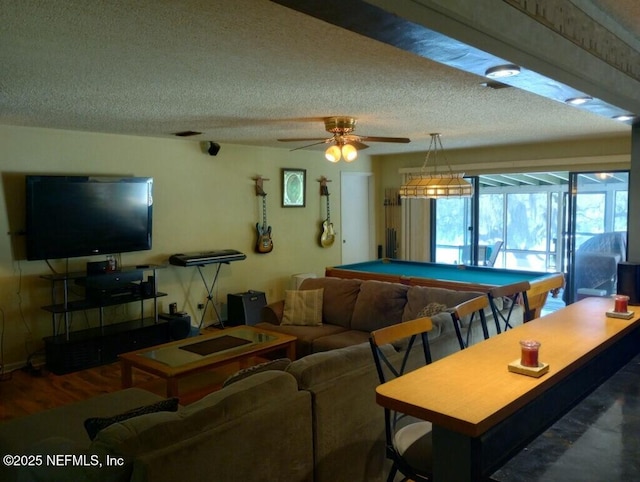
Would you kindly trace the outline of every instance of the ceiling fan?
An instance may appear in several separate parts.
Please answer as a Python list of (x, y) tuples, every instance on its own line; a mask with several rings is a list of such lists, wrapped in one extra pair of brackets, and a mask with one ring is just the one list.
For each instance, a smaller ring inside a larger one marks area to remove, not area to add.
[(358, 151), (370, 147), (362, 141), (374, 142), (409, 143), (409, 138), (369, 136), (358, 135), (354, 134), (357, 120), (352, 117), (329, 117), (324, 120), (325, 130), (333, 135), (328, 138), (294, 138), (278, 139), (278, 141), (285, 142), (318, 141), (311, 144), (300, 147), (292, 150), (298, 150), (325, 143), (332, 144), (325, 152), (325, 158), (331, 162), (338, 162), (342, 157), (346, 162), (350, 162), (356, 159)]

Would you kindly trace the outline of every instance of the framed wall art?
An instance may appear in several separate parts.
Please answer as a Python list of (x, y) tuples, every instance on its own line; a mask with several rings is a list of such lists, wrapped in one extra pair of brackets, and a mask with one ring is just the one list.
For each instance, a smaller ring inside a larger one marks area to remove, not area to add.
[(306, 170), (302, 169), (298, 169), (282, 168), (282, 207), (304, 207), (306, 200)]

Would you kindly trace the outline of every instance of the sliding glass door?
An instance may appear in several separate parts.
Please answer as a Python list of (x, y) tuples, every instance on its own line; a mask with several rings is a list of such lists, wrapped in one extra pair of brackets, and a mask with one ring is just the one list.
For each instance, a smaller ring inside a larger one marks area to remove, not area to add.
[(616, 292), (617, 264), (626, 260), (627, 246), (628, 186), (629, 171), (606, 172), (555, 172), (483, 175), (473, 179), (476, 190), (473, 198), (454, 198), (431, 201), (431, 261), (442, 263), (482, 265), (545, 272), (564, 272), (567, 281), (563, 296), (567, 304), (586, 296), (609, 296)]
[(569, 213), (567, 230), (568, 280), (565, 297), (567, 302), (572, 302), (588, 296), (609, 296), (616, 292), (617, 276), (617, 264), (622, 261), (626, 261), (627, 245), (628, 181), (628, 171), (600, 173), (592, 172), (571, 173), (570, 182)]
[(432, 211), (432, 238), (435, 242), (431, 250), (434, 262), (488, 266), (539, 271), (555, 271), (558, 258), (559, 206), (562, 190), (567, 188), (566, 181), (563, 187), (559, 181), (552, 185), (509, 185), (492, 183), (475, 177), (476, 193), (473, 198), (452, 198), (433, 201), (435, 207)]

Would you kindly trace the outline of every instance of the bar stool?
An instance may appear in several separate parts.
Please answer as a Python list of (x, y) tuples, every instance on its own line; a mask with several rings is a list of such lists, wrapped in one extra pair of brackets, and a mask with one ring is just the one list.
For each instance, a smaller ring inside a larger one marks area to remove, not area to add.
[[(492, 289), (488, 292), (488, 298), (496, 324), (497, 334), (501, 333), (500, 322), (504, 322), (504, 330), (514, 327), (510, 324), (511, 318), (514, 311), (515, 306), (522, 303), (525, 311), (524, 316), (524, 321), (529, 321), (528, 318), (530, 311), (527, 293), (531, 286), (528, 280), (507, 285), (496, 287)], [(497, 304), (500, 298), (505, 298), (511, 301), (507, 314), (503, 314), (502, 310), (497, 309)]]
[[(489, 306), (489, 300), (487, 296), (480, 296), (466, 301), (457, 305), (451, 309), (451, 316), (461, 350), (469, 346), (472, 324), (477, 315), (480, 320), (485, 340), (489, 338), (488, 329), (484, 310)], [(462, 322), (465, 317), (468, 317), (467, 340), (464, 342), (461, 331)]]
[[(386, 482), (392, 482), (398, 470), (404, 475), (405, 479), (409, 478), (416, 482), (427, 482), (431, 480), (432, 466), (432, 426), (430, 422), (422, 421), (410, 421), (408, 415), (385, 408), (386, 455), (393, 463)], [(427, 334), (432, 328), (432, 321), (430, 317), (425, 317), (401, 323), (396, 324), (370, 332), (370, 343), (380, 382), (383, 383), (404, 374), (412, 349), (421, 347), (426, 365), (432, 363)], [(402, 357), (392, 358), (396, 351), (388, 345), (405, 341), (409, 339), (408, 345)], [(384, 348), (390, 349), (386, 356)], [(421, 342), (415, 343), (419, 335)]]

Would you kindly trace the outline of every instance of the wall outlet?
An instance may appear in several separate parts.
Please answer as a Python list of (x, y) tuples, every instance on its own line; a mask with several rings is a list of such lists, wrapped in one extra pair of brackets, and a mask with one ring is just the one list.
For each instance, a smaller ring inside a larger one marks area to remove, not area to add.
[(205, 304), (203, 303), (198, 303), (197, 305), (197, 309), (199, 310), (203, 310), (205, 306)]

